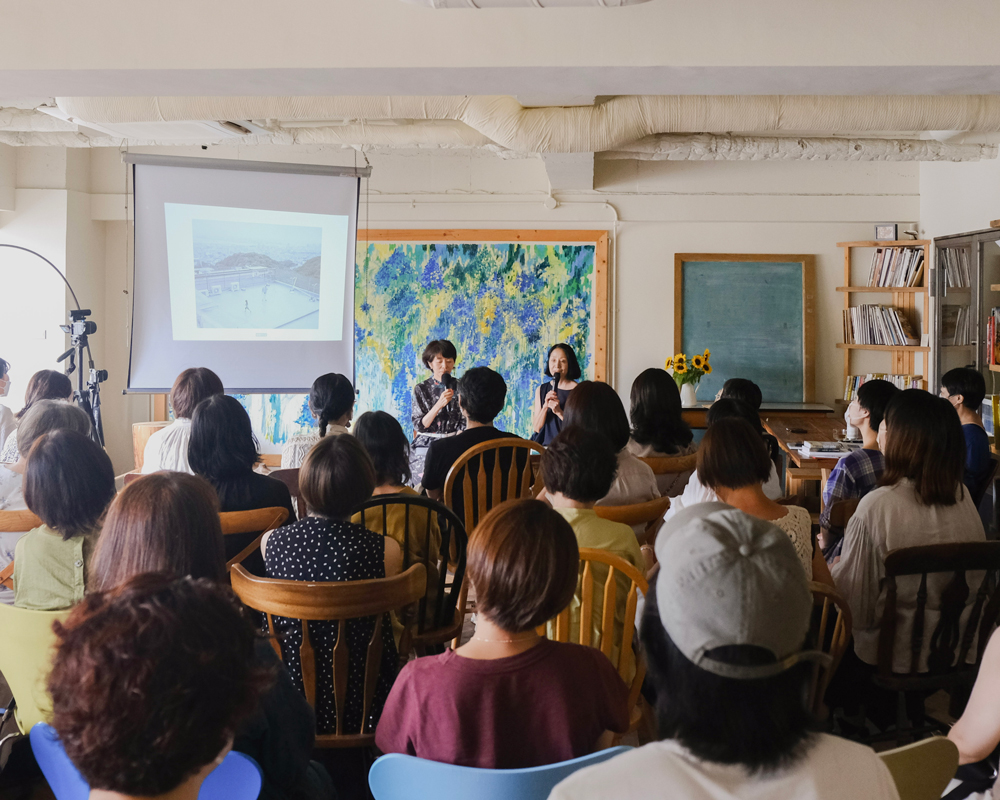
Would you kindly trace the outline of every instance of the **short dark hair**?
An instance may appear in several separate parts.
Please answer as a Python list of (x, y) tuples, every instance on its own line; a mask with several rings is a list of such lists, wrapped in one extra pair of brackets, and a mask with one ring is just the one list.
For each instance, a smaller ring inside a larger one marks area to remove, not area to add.
[(974, 411), (979, 411), (986, 394), (986, 385), (985, 380), (980, 372), (974, 369), (965, 367), (960, 367), (948, 371), (941, 377), (941, 385), (948, 391), (949, 395), (963, 395), (962, 405)]
[(309, 397), (309, 405), (311, 410), (317, 417), (320, 435), (325, 437), (328, 424), (340, 418), (353, 408), (356, 397), (354, 388), (347, 376), (337, 373), (328, 373), (318, 377), (312, 385)]
[(483, 517), (471, 535), (468, 547), (468, 575), (475, 589), (477, 610), (505, 631), (515, 633), (533, 629), (558, 615), (571, 601), (577, 585), (579, 553), (576, 537), (570, 524), (556, 511), (543, 502), (532, 499), (519, 499), (499, 504)]
[(758, 412), (762, 404), (762, 393), (758, 385), (749, 379), (741, 378), (730, 378), (724, 382), (720, 399), (727, 398), (739, 400), (745, 403)]
[(211, 396), (224, 394), (224, 387), (222, 381), (212, 370), (202, 367), (185, 369), (176, 378), (170, 393), (170, 402), (176, 418), (191, 418), (196, 407), (204, 400)]
[(603, 434), (618, 453), (627, 446), (631, 433), (628, 418), (621, 400), (616, 391), (609, 384), (599, 381), (583, 381), (572, 390), (564, 408), (564, 425), (578, 425), (586, 429)]
[(354, 436), (364, 447), (371, 458), (375, 471), (375, 479), (377, 487), (386, 484), (404, 485), (412, 478), (409, 463), (409, 442), (399, 422), (387, 412), (379, 410), (366, 412), (359, 417), (354, 426)]
[[(193, 412), (188, 451), (189, 464), (194, 472), (207, 478), (217, 490), (222, 482), (248, 474), (260, 458), (257, 440), (253, 432), (249, 416), (244, 408), (236, 398), (221, 393), (209, 397), (199, 403)], [(225, 499), (220, 496), (220, 501), (226, 506)]]
[(29, 453), (25, 474), (23, 495), (26, 504), (46, 525), (62, 534), (66, 540), (92, 531), (97, 526), (115, 495), (115, 477), (111, 460), (102, 448), (88, 437), (71, 430), (60, 429), (44, 434), (35, 441)]
[(506, 400), (507, 384), (500, 374), (484, 365), (467, 370), (458, 381), (457, 390), (461, 407), (465, 409), (470, 419), (475, 422), (487, 424), (491, 423), (502, 410)]
[(254, 628), (230, 590), (207, 580), (177, 579), (169, 575), (142, 574), (112, 593), (88, 593), (66, 620), (53, 626), (59, 641), (48, 683), (53, 709), (52, 723), (69, 757), (92, 788), (145, 797), (159, 796), (176, 788), (220, 754), (243, 721), (254, 713), (258, 699), (273, 681), (273, 673), (256, 664)]
[(595, 502), (608, 494), (618, 471), (617, 456), (610, 443), (604, 435), (575, 425), (570, 425), (563, 428), (541, 455), (541, 468), (547, 490), (561, 493), (570, 499), (580, 502)]
[(887, 429), (884, 472), (879, 484), (885, 486), (894, 485), (904, 478), (911, 479), (923, 505), (954, 505), (957, 501), (957, 495), (964, 473), (966, 444), (960, 420), (954, 407), (946, 400), (919, 389), (902, 390), (889, 404), (885, 418)]
[(299, 473), (299, 489), (309, 512), (335, 519), (345, 519), (362, 503), (371, 497), (376, 485), (375, 469), (371, 459), (363, 446), (353, 435), (322, 438), (307, 454)]
[[(655, 688), (658, 732), (662, 739), (675, 739), (696, 757), (705, 761), (723, 764), (740, 764), (751, 773), (779, 768), (791, 763), (804, 754), (814, 720), (805, 703), (812, 669), (808, 662), (802, 662), (775, 676), (761, 679), (745, 680), (719, 676), (700, 668), (685, 657), (672, 641), (660, 621), (654, 580), (646, 597), (640, 635), (649, 671), (647, 677)], [(708, 651), (730, 663), (754, 665), (774, 662), (774, 653), (751, 645), (732, 645)]]
[(891, 401), (901, 390), (889, 381), (878, 379), (872, 379), (864, 382), (859, 388), (856, 395), (859, 406), (869, 413), (869, 425), (873, 430), (877, 431), (883, 420), (887, 406)]
[(425, 348), (421, 357), (423, 364), (429, 369), (431, 369), (431, 362), (438, 354), (447, 359), (457, 360), (457, 351), (454, 344), (450, 341), (446, 339), (432, 340)]
[(771, 461), (765, 444), (759, 433), (745, 420), (739, 417), (718, 419), (706, 431), (697, 453), (697, 472), (700, 483), (713, 490), (721, 487), (735, 489), (756, 484), (763, 484), (769, 479), (771, 471)]
[(544, 374), (549, 377), (553, 377), (549, 369), (549, 359), (553, 351), (557, 349), (563, 350), (567, 360), (567, 374), (561, 377), (567, 380), (576, 380), (580, 378), (582, 373), (577, 357), (573, 349), (569, 344), (563, 343), (557, 343), (550, 347), (546, 356), (545, 363)]
[(706, 414), (706, 423), (709, 428), (720, 419), (736, 417), (746, 420), (754, 430), (758, 431), (765, 443), (768, 454), (772, 461), (778, 462), (780, 458), (780, 449), (776, 439), (765, 431), (760, 419), (758, 411), (745, 402), (732, 398), (720, 398), (711, 405)]
[(631, 436), (639, 444), (650, 445), (659, 453), (672, 454), (689, 445), (693, 439), (691, 428), (682, 418), (682, 407), (679, 390), (672, 376), (661, 368), (648, 368), (638, 375), (632, 385), (630, 395)]
[(43, 400), (65, 400), (73, 393), (72, 384), (68, 376), (55, 370), (41, 370), (31, 375), (26, 388), (24, 405), (14, 416), (19, 419), (37, 402)]
[(126, 487), (111, 504), (90, 564), (88, 582), (95, 591), (111, 590), (139, 573), (156, 572), (222, 581), (226, 578), (224, 545), (216, 493), (210, 484), (201, 477), (178, 472), (158, 472), (144, 476)]

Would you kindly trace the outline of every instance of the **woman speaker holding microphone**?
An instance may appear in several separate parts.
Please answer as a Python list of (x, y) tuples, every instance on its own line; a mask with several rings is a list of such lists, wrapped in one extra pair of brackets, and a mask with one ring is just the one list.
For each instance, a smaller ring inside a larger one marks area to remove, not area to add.
[(549, 349), (546, 362), (545, 375), (552, 380), (541, 385), (535, 398), (533, 412), (533, 429), (532, 440), (546, 446), (554, 439), (562, 427), (563, 409), (571, 391), (577, 386), (577, 381), (581, 376), (581, 370), (576, 356), (571, 346), (564, 343), (557, 343)]
[(432, 376), (414, 387), (412, 409), (413, 441), (410, 452), (410, 465), (413, 482), (420, 482), (428, 448), (433, 440), (456, 435), (465, 429), (465, 419), (461, 413), (455, 390), (457, 381), (452, 374), (457, 356), (456, 347), (448, 339), (432, 340), (426, 347), (422, 355), (422, 362), (432, 372)]

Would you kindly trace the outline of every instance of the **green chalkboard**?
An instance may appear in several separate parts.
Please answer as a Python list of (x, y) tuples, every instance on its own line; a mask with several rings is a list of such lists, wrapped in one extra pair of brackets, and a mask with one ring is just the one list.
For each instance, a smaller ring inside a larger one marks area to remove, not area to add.
[(713, 373), (702, 378), (697, 397), (702, 400), (713, 398), (726, 379), (733, 377), (749, 378), (760, 386), (765, 402), (812, 402), (814, 390), (813, 365), (814, 337), (813, 258), (801, 255), (745, 255), (677, 254), (675, 261), (675, 349), (690, 355), (710, 349)]

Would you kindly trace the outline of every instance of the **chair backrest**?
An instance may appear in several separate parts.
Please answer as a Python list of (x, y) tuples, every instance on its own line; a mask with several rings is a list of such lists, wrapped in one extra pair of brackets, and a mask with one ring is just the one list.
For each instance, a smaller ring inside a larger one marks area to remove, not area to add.
[[(458, 516), (443, 504), (426, 497), (396, 494), (375, 496), (361, 505), (354, 513), (360, 513), (362, 527), (374, 516), (375, 520), (381, 519), (383, 533), (389, 529), (389, 507), (402, 507), (404, 511), (403, 542), (402, 546), (404, 571), (411, 566), (411, 536), (424, 544), (421, 550), (426, 556), (422, 562), (429, 576), (437, 575), (437, 586), (431, 586), (429, 579), (426, 594), (420, 599), (416, 625), (418, 636), (428, 632), (428, 618), (432, 629), (452, 628), (456, 619), (456, 609), (464, 619), (464, 594), (462, 590), (465, 575), (468, 535)], [(435, 519), (441, 535), (440, 552), (431, 553), (431, 524)], [(425, 509), (423, 525), (419, 524), (411, 513), (412, 507)], [(454, 568), (452, 582), (447, 584), (449, 564)], [(435, 606), (427, 614), (428, 597), (433, 597)]]
[(655, 475), (670, 474), (675, 474), (694, 471), (696, 467), (697, 457), (696, 453), (682, 456), (660, 457), (639, 457), (640, 460), (650, 466)]
[(227, 561), (227, 570), (231, 570), (234, 565), (241, 562), (258, 549), (265, 533), (281, 525), (287, 520), (289, 513), (287, 509), (282, 507), (267, 507), (245, 511), (225, 512), (220, 512), (219, 517), (223, 535), (233, 535), (255, 533), (260, 534), (235, 556)]
[(0, 630), (2, 634), (2, 645), (0, 649), (0, 670), (7, 682), (16, 703), (15, 718), (22, 733), (27, 734), (36, 723), (43, 721), (50, 708), (50, 702), (45, 684), (51, 665), (51, 660), (56, 640), (52, 627), (53, 622), (65, 620), (71, 609), (55, 611), (36, 611), (0, 604)]
[[(456, 497), (460, 497), (466, 531), (472, 531), (480, 520), (491, 508), (508, 499), (534, 497), (537, 493), (534, 489), (535, 477), (531, 465), (531, 453), (544, 453), (544, 448), (536, 442), (515, 438), (502, 438), (481, 443), (466, 450), (451, 467), (446, 477), (443, 489), (443, 502), (454, 510)], [(470, 476), (470, 464), (474, 460), (477, 469), (475, 477)], [(505, 472), (500, 463), (509, 456), (509, 467)]]
[(135, 470), (141, 470), (144, 462), (144, 453), (145, 447), (151, 435), (156, 432), (172, 424), (168, 419), (163, 421), (157, 421), (134, 423), (132, 425), (132, 438), (133, 444), (134, 466)]
[(280, 468), (281, 462), (281, 453), (262, 453), (260, 456), (260, 463), (270, 469)]
[[(404, 627), (399, 646), (399, 653), (408, 653), (410, 648), (411, 608), (426, 592), (426, 570), (423, 564), (414, 564), (401, 574), (388, 578), (368, 580), (334, 582), (291, 581), (253, 576), (237, 563), (231, 571), (232, 587), (245, 605), (264, 614), (271, 634), (275, 636), (274, 615), (299, 620), (302, 627), (300, 662), (306, 700), (315, 708), (316, 702), (316, 654), (309, 633), (309, 621), (334, 621), (338, 622), (336, 640), (332, 647), (334, 696), (336, 709), (335, 733), (316, 735), (318, 746), (334, 747), (369, 746), (374, 743), (374, 734), (363, 733), (364, 720), (368, 718), (377, 686), (382, 654), (382, 620), (386, 612), (404, 610), (399, 616)], [(367, 647), (362, 700), (361, 729), (356, 732), (344, 731), (344, 712), (348, 690), (348, 668), (350, 657), (346, 622), (361, 618), (374, 618), (374, 631)], [(271, 642), (280, 659), (282, 654), (277, 640), (272, 637)]]
[(144, 473), (137, 471), (130, 471), (132, 472), (127, 472), (122, 475), (123, 481), (123, 486), (128, 486), (140, 479), (144, 477)]
[(860, 501), (858, 497), (836, 501), (831, 505), (829, 519), (831, 528), (846, 528), (848, 523), (855, 512)]
[[(39, 722), (30, 729), (30, 741), (32, 752), (56, 800), (88, 800), (91, 788), (66, 753), (56, 731), (48, 724)], [(198, 795), (198, 800), (257, 800), (262, 784), (262, 772), (255, 759), (236, 751), (230, 751), (218, 766), (210, 772), (203, 782)]]
[(369, 786), (375, 800), (465, 800), (470, 797), (479, 800), (546, 800), (554, 786), (579, 769), (606, 761), (632, 748), (619, 746), (555, 764), (521, 769), (482, 769), (436, 762), (401, 754), (387, 754), (377, 759), (369, 771)]
[[(974, 639), (976, 643), (975, 664), (979, 664), (991, 631), (1000, 612), (1000, 591), (997, 587), (1000, 576), (1000, 542), (969, 542), (904, 548), (891, 551), (885, 557), (886, 594), (879, 638), (877, 659), (879, 675), (886, 677), (893, 675), (893, 656), (897, 622), (897, 577), (921, 575), (911, 631), (909, 676), (918, 674), (924, 645), (924, 623), (928, 600), (928, 574), (952, 573), (952, 577), (938, 597), (931, 599), (931, 608), (940, 608), (939, 620), (931, 636), (927, 662), (929, 673), (938, 675), (951, 672), (965, 665)], [(963, 630), (961, 620), (970, 592), (965, 573), (985, 570), (987, 575), (980, 585)]]
[(989, 471), (980, 484), (970, 491), (973, 500), (977, 508), (978, 508), (990, 486), (997, 477), (998, 467), (1000, 467), (1000, 462), (996, 456), (992, 455), (990, 459), (991, 465)]
[(0, 532), (26, 532), (42, 525), (42, 520), (32, 512), (28, 510), (5, 510), (0, 512)]
[[(645, 664), (640, 658), (635, 665), (635, 673), (630, 675), (634, 661), (632, 645), (636, 630), (635, 623), (639, 592), (646, 596), (649, 592), (647, 579), (637, 568), (620, 557), (601, 549), (579, 548), (579, 554), (582, 573), (579, 636), (577, 643), (587, 646), (594, 646), (592, 620), (595, 600), (594, 595), (596, 580), (591, 565), (596, 562), (608, 566), (608, 572), (602, 588), (601, 604), (600, 650), (611, 660), (615, 646), (618, 645), (618, 661), (614, 665), (626, 684), (631, 676), (629, 699), (630, 714), (637, 701), (646, 669)], [(615, 639), (615, 622), (618, 586), (616, 578), (619, 572), (631, 581), (626, 599), (620, 644)], [(555, 617), (555, 641), (566, 642), (570, 640), (570, 606)], [(538, 632), (545, 633), (544, 626)]]
[(830, 586), (811, 580), (810, 587), (814, 601), (814, 611), (812, 628), (813, 640), (816, 647), (831, 656), (831, 663), (827, 668), (817, 664), (813, 664), (813, 675), (810, 692), (810, 706), (817, 718), (825, 719), (828, 711), (823, 702), (825, 692), (851, 639), (852, 631), (852, 618), (850, 609), (845, 599)]
[(598, 505), (594, 507), (595, 514), (601, 518), (625, 524), (629, 526), (643, 525), (647, 526), (660, 520), (670, 506), (672, 500), (668, 497), (660, 497), (645, 502), (625, 505)]
[(948, 738), (937, 736), (883, 752), (878, 754), (890, 771), (901, 800), (936, 800), (941, 797), (945, 789), (954, 776), (958, 767), (959, 755), (957, 746)]
[(274, 469), (269, 472), (268, 476), (279, 480), (286, 485), (295, 504), (295, 507), (299, 517), (305, 516), (306, 512), (305, 504), (299, 488), (299, 467), (293, 468)]

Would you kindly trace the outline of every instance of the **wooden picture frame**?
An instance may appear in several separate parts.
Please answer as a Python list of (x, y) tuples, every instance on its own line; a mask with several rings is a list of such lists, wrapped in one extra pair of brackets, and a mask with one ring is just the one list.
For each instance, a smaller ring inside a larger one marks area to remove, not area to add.
[(493, 243), (512, 242), (558, 244), (593, 244), (595, 248), (593, 286), (593, 302), (591, 323), (594, 337), (593, 371), (595, 380), (607, 381), (609, 373), (608, 292), (608, 231), (602, 230), (479, 229), (358, 229), (357, 234), (357, 244), (380, 241), (401, 242), (456, 242)]
[(747, 263), (777, 263), (781, 264), (798, 263), (802, 267), (802, 358), (803, 370), (802, 379), (803, 395), (800, 402), (808, 403), (815, 402), (815, 345), (816, 339), (815, 256), (810, 254), (729, 254), (707, 253), (676, 253), (674, 261), (674, 352), (683, 352), (684, 264), (690, 262)]

